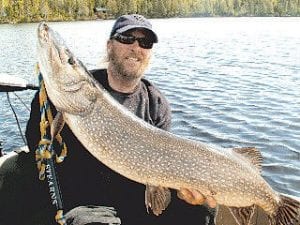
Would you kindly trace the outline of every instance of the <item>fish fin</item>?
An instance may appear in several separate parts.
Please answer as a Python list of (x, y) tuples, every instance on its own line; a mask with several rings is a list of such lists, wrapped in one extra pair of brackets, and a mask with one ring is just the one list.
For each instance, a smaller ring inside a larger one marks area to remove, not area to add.
[(238, 208), (240, 207), (229, 207), (229, 209), (234, 218), (238, 225), (251, 225), (251, 218), (253, 217), (255, 210), (255, 205), (251, 205), (253, 206)]
[(51, 138), (53, 139), (60, 133), (64, 126), (65, 122), (64, 118), (62, 113), (58, 111), (53, 120), (51, 124), (51, 130), (50, 128)]
[(169, 204), (171, 200), (171, 194), (170, 189), (159, 186), (153, 186), (148, 184), (146, 185), (145, 196), (145, 203), (147, 210), (148, 214), (149, 212), (148, 210), (150, 207), (153, 213), (153, 214), (157, 216), (161, 214), (163, 210), (165, 210)]
[(277, 209), (273, 214), (269, 216), (269, 221), (271, 225), (295, 225), (300, 223), (300, 202), (288, 196), (281, 194), (280, 195), (280, 200), (279, 205)]
[(256, 166), (257, 170), (258, 168), (260, 172), (261, 171), (263, 159), (261, 154), (259, 150), (257, 148), (253, 147), (243, 147), (241, 148), (233, 148), (232, 150), (237, 153), (241, 155), (245, 158), (251, 163)]

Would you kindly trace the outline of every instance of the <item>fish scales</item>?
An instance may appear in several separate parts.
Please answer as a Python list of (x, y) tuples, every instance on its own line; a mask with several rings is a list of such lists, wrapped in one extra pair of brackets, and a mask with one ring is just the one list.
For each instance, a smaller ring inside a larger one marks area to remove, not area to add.
[[(256, 170), (248, 163), (241, 164), (239, 157), (234, 157), (234, 153), (230, 153), (225, 150), (216, 151), (212, 147), (190, 140), (184, 139), (167, 132), (154, 128), (150, 125), (128, 113), (121, 113), (125, 111), (121, 105), (109, 103), (115, 101), (106, 93), (98, 97), (91, 114), (83, 116), (65, 114), (66, 121), (74, 132), (76, 136), (81, 136), (84, 144), (96, 158), (98, 158), (106, 165), (128, 178), (141, 183), (178, 189), (183, 187), (196, 189), (207, 195), (213, 193), (216, 200), (221, 204), (230, 205), (236, 198), (235, 206), (244, 206), (249, 204), (243, 193), (247, 191), (243, 188), (248, 187), (247, 193), (257, 193), (254, 189), (256, 185), (265, 185), (266, 190), (270, 187), (261, 179)], [(226, 197), (226, 188), (231, 199), (230, 202), (225, 202), (230, 198)], [(226, 176), (226, 183), (222, 182)], [(258, 197), (259, 200), (265, 193)], [(248, 188), (253, 186), (252, 190)]]
[[(230, 207), (244, 207), (248, 219), (252, 215), (248, 208), (257, 205), (264, 209), (269, 216), (270, 223), (276, 225), (291, 225), (299, 217), (300, 209), (300, 203), (273, 190), (260, 174), (259, 166), (254, 166), (251, 162), (258, 164), (249, 148), (245, 153), (232, 149), (217, 148), (201, 142), (187, 139), (159, 129), (138, 118), (113, 99), (89, 73), (79, 60), (71, 53), (47, 24), (41, 23), (38, 29), (38, 47), (39, 63), (49, 97), (58, 110), (63, 113), (65, 121), (75, 135), (92, 155), (109, 167), (127, 178), (143, 184), (178, 189), (185, 188), (199, 190), (205, 197), (212, 196), (220, 204)], [(240, 216), (240, 209), (231, 211), (237, 220)]]

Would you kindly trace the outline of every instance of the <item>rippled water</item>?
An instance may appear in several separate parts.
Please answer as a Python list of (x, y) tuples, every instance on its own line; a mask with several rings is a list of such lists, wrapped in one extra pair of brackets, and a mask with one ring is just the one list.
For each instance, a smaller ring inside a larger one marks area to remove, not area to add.
[[(173, 121), (172, 132), (190, 138), (225, 147), (257, 146), (264, 156), (263, 175), (274, 188), (280, 191), (300, 197), (300, 32), (299, 28), (300, 18), (199, 18), (195, 19), (169, 19), (151, 20), (159, 36), (159, 44), (155, 46), (151, 68), (146, 76), (160, 87), (170, 101), (173, 112)], [(25, 24), (23, 25), (0, 25), (0, 73), (7, 73), (25, 78), (32, 82), (36, 82), (34, 66), (36, 61), (35, 43), (36, 39), (35, 30), (38, 24)], [(105, 43), (111, 28), (113, 21), (95, 21), (89, 22), (52, 23), (53, 27), (62, 35), (70, 47), (89, 69), (96, 68), (101, 58), (105, 53)], [(22, 145), (22, 140), (19, 135), (15, 121), (7, 103), (5, 93), (0, 93), (1, 108), (0, 113), (0, 140), (4, 141), (4, 148), (8, 151), (13, 148)], [(29, 113), (15, 96), (11, 95), (13, 104), (17, 111), (24, 130)], [(30, 90), (18, 94), (25, 103), (29, 105), (33, 94)]]

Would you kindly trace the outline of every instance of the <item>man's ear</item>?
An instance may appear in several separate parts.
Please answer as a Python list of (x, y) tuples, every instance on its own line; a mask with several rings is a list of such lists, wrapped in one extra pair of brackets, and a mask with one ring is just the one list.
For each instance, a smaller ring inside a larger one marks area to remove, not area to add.
[(107, 40), (107, 47), (111, 47), (113, 40), (109, 40), (111, 39)]
[(107, 43), (107, 52), (108, 54), (111, 50), (112, 46), (112, 40), (108, 40)]

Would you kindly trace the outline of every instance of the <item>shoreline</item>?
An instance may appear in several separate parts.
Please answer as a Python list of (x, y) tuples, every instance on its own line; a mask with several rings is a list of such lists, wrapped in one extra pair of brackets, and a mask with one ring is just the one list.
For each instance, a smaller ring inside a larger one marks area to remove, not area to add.
[[(117, 18), (113, 16), (105, 18), (98, 18), (94, 16), (92, 17), (85, 17), (77, 19), (73, 18), (66, 19), (65, 17), (64, 19), (58, 18), (45, 19), (39, 18), (40, 19), (27, 20), (25, 21), (20, 19), (20, 20), (12, 21), (6, 20), (4, 21), (0, 21), (0, 25), (3, 24), (9, 24), (13, 25), (17, 24), (38, 23), (43, 21), (48, 22), (68, 22), (87, 21), (108, 20), (112, 20)], [(300, 15), (293, 16), (289, 15), (282, 15), (284, 16), (276, 15), (241, 15), (235, 16), (231, 15), (231, 16), (210, 15), (202, 15), (204, 16), (198, 15), (200, 16), (187, 16), (161, 17), (147, 17), (150, 19), (162, 19), (183, 18), (181, 19), (190, 18), (255, 18), (253, 17), (261, 18), (272, 18), (270, 17), (278, 18), (290, 18), (294, 17), (296, 18), (300, 17)]]

